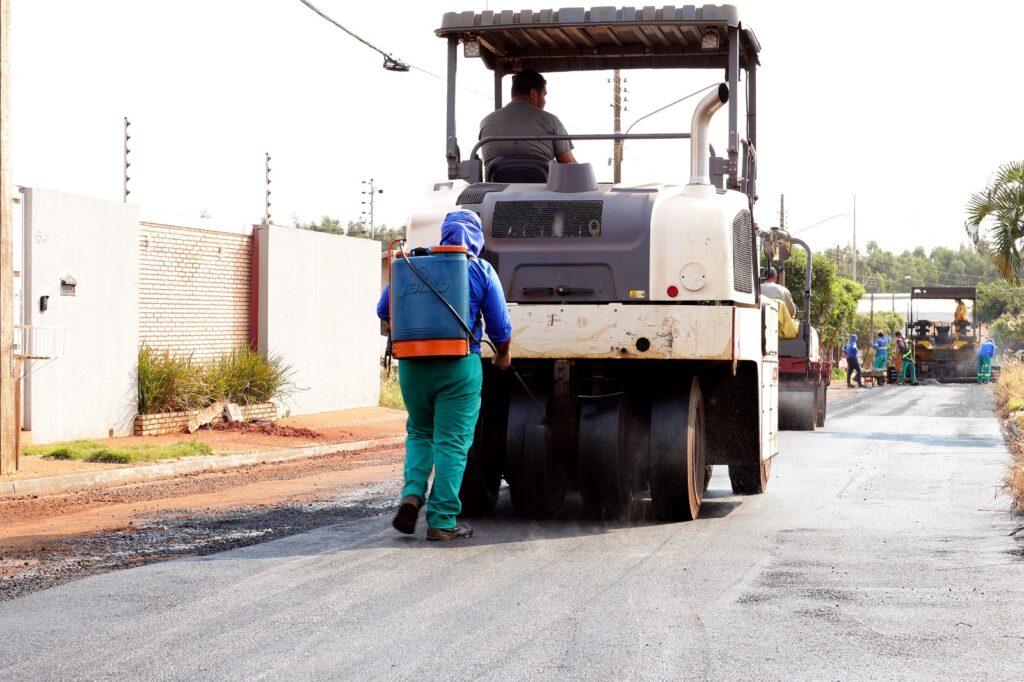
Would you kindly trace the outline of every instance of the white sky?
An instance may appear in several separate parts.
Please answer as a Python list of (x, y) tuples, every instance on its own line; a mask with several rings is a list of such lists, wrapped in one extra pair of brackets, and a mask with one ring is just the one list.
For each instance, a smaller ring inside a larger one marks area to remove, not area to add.
[[(377, 55), (293, 0), (11, 0), (13, 182), (111, 199), (122, 197), (122, 117), (132, 120), (132, 199), (147, 209), (197, 217), (203, 208), (218, 220), (256, 222), (263, 216), (263, 152), (272, 153), (274, 222), (334, 216), (346, 221), (360, 216), (360, 181), (373, 177), (385, 193), (379, 196), (377, 221), (399, 226), (434, 181), (444, 180), (444, 82), (418, 72), (385, 73)], [(758, 98), (760, 178), (757, 219), (764, 228), (778, 223), (778, 193), (784, 192), (791, 231), (837, 214), (850, 213), (856, 192), (858, 245), (874, 240), (891, 250), (963, 242), (963, 208), (970, 194), (981, 189), (999, 164), (1024, 157), (1020, 119), (1024, 97), (1018, 85), (1019, 27), (1024, 24), (1024, 3), (1018, 1), (843, 3), (750, 0), (738, 4), (741, 18), (762, 43)], [(524, 8), (525, 4), (475, 1), (394, 0), (388, 3), (313, 0), (320, 9), (399, 58), (443, 76), (446, 44), (432, 34), (445, 11)], [(548, 106), (572, 132), (611, 132), (609, 73), (550, 74)], [(720, 72), (627, 71), (629, 102), (623, 125), (722, 76)], [(687, 181), (688, 145), (683, 141), (669, 144), (638, 142), (626, 144), (624, 181)], [(467, 155), (490, 100), (460, 89), (460, 144)], [(634, 132), (686, 131), (695, 99), (642, 122)], [(852, 218), (843, 215), (801, 234), (817, 249), (851, 238)], [(492, 77), (477, 60), (460, 60), (460, 83), (490, 96)], [(600, 179), (610, 179), (610, 143), (579, 144), (576, 158), (593, 162)], [(723, 152), (725, 109), (717, 115), (711, 142)]]

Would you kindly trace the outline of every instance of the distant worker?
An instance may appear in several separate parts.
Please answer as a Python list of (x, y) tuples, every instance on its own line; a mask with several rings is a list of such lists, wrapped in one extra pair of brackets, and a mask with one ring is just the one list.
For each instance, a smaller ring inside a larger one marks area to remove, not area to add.
[(991, 380), (991, 366), (992, 360), (997, 350), (996, 346), (991, 339), (986, 339), (979, 349), (978, 354), (978, 383), (989, 383)]
[(957, 298), (955, 303), (957, 303), (954, 314), (954, 326), (957, 332), (961, 336), (965, 336), (967, 333), (967, 328), (969, 321), (967, 307), (962, 299)]
[(895, 331), (896, 340), (897, 358), (901, 364), (898, 379), (898, 384), (903, 385), (908, 369), (910, 374), (910, 384), (917, 385), (916, 369), (913, 356), (913, 345), (904, 338), (901, 331)]
[(957, 304), (954, 313), (954, 322), (968, 321), (968, 313), (966, 303), (961, 299), (957, 298), (955, 300)]
[(763, 297), (778, 300), (782, 303), (779, 307), (778, 334), (780, 339), (787, 340), (795, 339), (799, 332), (799, 323), (795, 320), (796, 308), (789, 290), (785, 287), (777, 283), (778, 273), (774, 267), (768, 266), (761, 270), (762, 283), (759, 288)]
[[(403, 359), (399, 364), (399, 383), (408, 414), (402, 498), (392, 523), (397, 530), (406, 534), (414, 533), (420, 507), (427, 502), (427, 540), (454, 540), (472, 536), (472, 528), (456, 520), (461, 508), (459, 493), (481, 405), (482, 371), (480, 352), (481, 327), (473, 322), (482, 316), (486, 332), (498, 350), (492, 361), (499, 369), (506, 370), (511, 362), (510, 348), (511, 326), (502, 286), (490, 264), (478, 257), (484, 243), (479, 217), (471, 211), (457, 210), (447, 214), (441, 228), (441, 245), (466, 246), (469, 256), (469, 317), (466, 321), (473, 329), (469, 356)], [(390, 321), (389, 287), (385, 287), (377, 306), (378, 318)], [(427, 487), (432, 470), (434, 475), (428, 500)]]
[(858, 338), (856, 334), (851, 334), (849, 342), (842, 348), (847, 362), (847, 374), (846, 378), (848, 387), (852, 388), (851, 378), (855, 376), (858, 387), (863, 388), (862, 377), (862, 373), (860, 365), (860, 352), (857, 344)]
[(875, 352), (872, 369), (885, 369), (887, 362), (887, 356), (890, 339), (885, 335), (884, 331), (879, 330), (875, 341), (871, 346)]
[[(567, 135), (567, 131), (556, 115), (544, 111), (546, 100), (546, 81), (540, 73), (529, 68), (515, 74), (512, 79), (511, 101), (503, 107), (487, 115), (481, 122), (479, 139), (495, 136), (532, 136)], [(573, 145), (570, 140), (521, 140), (517, 141), (496, 141), (483, 143), (481, 151), (486, 168), (494, 158), (506, 156), (532, 156), (547, 160), (554, 159), (560, 163), (577, 163), (572, 151)]]

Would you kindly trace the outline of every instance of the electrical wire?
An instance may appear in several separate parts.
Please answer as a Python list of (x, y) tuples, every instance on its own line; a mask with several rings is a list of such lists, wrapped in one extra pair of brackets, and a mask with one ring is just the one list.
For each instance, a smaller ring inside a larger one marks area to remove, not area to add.
[[(324, 19), (342, 30), (347, 34), (384, 57), (384, 69), (392, 71), (401, 72), (416, 71), (441, 81), (446, 80), (439, 75), (410, 63), (396, 58), (364, 39), (329, 16), (307, 0), (298, 0)], [(470, 88), (456, 84), (457, 87), (487, 100), (491, 101), (492, 97)]]
[(625, 134), (629, 133), (635, 125), (644, 120), (671, 107), (714, 87), (718, 87), (719, 83), (715, 82), (683, 97), (659, 108), (641, 117), (635, 121), (626, 129)]
[(327, 15), (307, 0), (299, 0), (299, 1), (324, 19), (337, 27), (353, 38), (380, 54), (384, 57), (384, 68), (393, 71), (406, 72), (410, 70), (410, 65), (395, 58), (390, 54), (372, 44)]

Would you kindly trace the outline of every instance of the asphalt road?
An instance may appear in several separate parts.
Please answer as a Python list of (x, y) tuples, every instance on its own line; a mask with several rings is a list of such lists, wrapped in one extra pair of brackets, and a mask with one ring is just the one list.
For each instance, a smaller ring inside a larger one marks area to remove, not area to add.
[(571, 519), (541, 523), (515, 520), (504, 503), (497, 518), (476, 523), (477, 537), (461, 544), (436, 545), (395, 535), (383, 514), (233, 551), (94, 576), (0, 604), (0, 677), (7, 679), (635, 679), (1020, 679), (1024, 668), (1024, 563), (1019, 542), (1008, 535), (1016, 526), (998, 489), (1007, 454), (984, 387), (873, 388), (837, 404), (825, 431), (785, 434), (766, 496), (732, 497), (724, 470), (716, 472), (699, 521), (681, 524), (625, 523), (611, 526)]

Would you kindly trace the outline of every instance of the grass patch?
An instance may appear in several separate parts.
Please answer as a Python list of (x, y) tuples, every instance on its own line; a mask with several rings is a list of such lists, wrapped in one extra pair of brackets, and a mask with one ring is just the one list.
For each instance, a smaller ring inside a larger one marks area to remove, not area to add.
[(382, 367), (380, 374), (380, 397), (379, 402), (380, 406), (404, 410), (405, 408), (404, 402), (399, 384), (397, 368), (393, 368), (390, 373)]
[(119, 463), (125, 464), (146, 462), (190, 456), (212, 454), (212, 449), (208, 445), (196, 440), (183, 441), (161, 445), (155, 444), (137, 444), (114, 447), (86, 439), (48, 445), (26, 446), (23, 450), (23, 454), (40, 456), (47, 459), (70, 460), (78, 460), (90, 462)]
[(267, 402), (288, 395), (296, 390), (292, 380), (293, 370), (280, 356), (272, 355), (266, 357), (248, 348), (240, 348), (209, 363), (195, 363), (191, 356), (177, 357), (166, 351), (156, 351), (145, 345), (140, 348), (138, 356), (138, 410), (140, 414), (186, 411), (203, 408), (221, 400), (243, 405)]
[[(994, 393), (997, 405), (997, 413), (1003, 418), (1009, 417), (1011, 413), (1024, 410), (1024, 364), (1013, 359), (1002, 364), (997, 382), (994, 383)], [(1009, 465), (1004, 480), (1005, 489), (1013, 500), (1014, 506), (1017, 510), (1024, 510), (1024, 438), (1020, 435), (1011, 435), (1010, 444), (1015, 457)], [(1019, 434), (1021, 426), (1018, 419), (1016, 426)]]

